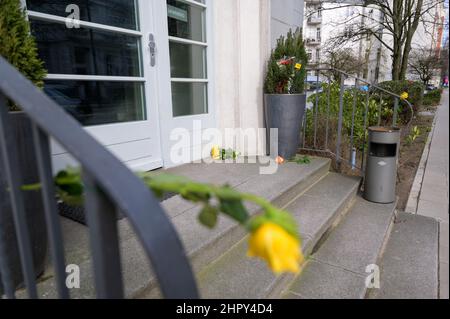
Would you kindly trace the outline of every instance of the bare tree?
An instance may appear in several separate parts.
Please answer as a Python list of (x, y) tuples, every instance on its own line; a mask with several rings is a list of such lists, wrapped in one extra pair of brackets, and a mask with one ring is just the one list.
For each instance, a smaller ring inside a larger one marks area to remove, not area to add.
[(434, 9), (445, 0), (366, 0), (364, 1), (353, 1), (350, 5), (348, 0), (346, 4), (338, 4), (330, 8), (322, 9), (323, 10), (331, 10), (346, 7), (355, 7), (364, 8), (339, 23), (346, 25), (346, 29), (335, 37), (333, 39), (337, 45), (351, 41), (352, 42), (358, 41), (368, 36), (372, 36), (379, 40), (381, 44), (391, 52), (392, 60), (392, 80), (398, 80), (405, 79), (408, 67), (408, 62), (412, 44), (413, 37), (420, 23), (428, 24), (435, 23), (442, 23), (434, 19)]
[[(352, 48), (335, 48), (333, 45), (325, 43), (323, 50), (323, 60), (321, 64), (332, 69), (336, 69), (341, 70), (349, 74), (356, 74), (365, 67), (365, 63), (364, 59), (360, 59)], [(332, 71), (332, 76), (334, 81), (340, 81), (341, 73)]]
[(434, 76), (439, 75), (441, 66), (441, 62), (436, 55), (436, 52), (430, 48), (422, 47), (423, 48), (414, 49), (411, 53), (409, 61), (409, 65), (411, 73), (417, 75), (426, 86), (432, 80)]

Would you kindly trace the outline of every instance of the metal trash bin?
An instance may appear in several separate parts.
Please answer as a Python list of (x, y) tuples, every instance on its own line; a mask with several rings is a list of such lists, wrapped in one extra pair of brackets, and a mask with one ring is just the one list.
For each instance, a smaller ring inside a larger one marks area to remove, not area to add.
[(384, 127), (377, 126), (373, 127), (369, 127), (369, 140), (364, 183), (364, 198), (369, 201), (379, 203), (393, 203), (396, 199), (396, 184), (398, 160), (398, 156), (400, 145), (400, 129), (396, 127)]

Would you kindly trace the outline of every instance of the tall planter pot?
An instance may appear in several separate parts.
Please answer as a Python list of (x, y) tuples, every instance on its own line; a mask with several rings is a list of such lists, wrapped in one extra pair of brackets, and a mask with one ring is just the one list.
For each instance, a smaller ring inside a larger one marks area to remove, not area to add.
[[(2, 156), (0, 158), (0, 234), (5, 256), (4, 260), (1, 261), (2, 265), (1, 269), (6, 266), (9, 270), (16, 288), (20, 287), (23, 282), (23, 277), (15, 228), (14, 223), (10, 197)], [(36, 277), (42, 274), (45, 266), (47, 251), (47, 236), (43, 204), (40, 190), (35, 190), (31, 191), (23, 191), (24, 207), (30, 237), (35, 273)], [(27, 116), (21, 112), (12, 112), (9, 121), (13, 129), (12, 136), (15, 142), (14, 143), (19, 159), (17, 164), (22, 176), (22, 185), (27, 185), (39, 183), (39, 178), (34, 148), (31, 123)], [(3, 288), (0, 280), (0, 296)], [(50, 161), (50, 153), (46, 159)]]
[[(303, 118), (305, 112), (306, 102), (306, 94), (265, 94), (265, 121), (267, 136), (267, 155), (278, 156), (278, 155), (286, 159), (292, 158), (297, 152), (300, 140), (300, 133), (302, 128)], [(270, 128), (274, 128), (278, 129), (278, 154), (270, 154), (270, 144), (277, 142), (271, 140), (275, 137), (270, 136)]]

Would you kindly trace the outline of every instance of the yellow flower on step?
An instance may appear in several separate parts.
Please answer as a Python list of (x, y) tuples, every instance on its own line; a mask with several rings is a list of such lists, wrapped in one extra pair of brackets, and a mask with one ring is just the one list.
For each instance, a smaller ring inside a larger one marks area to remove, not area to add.
[(302, 66), (302, 64), (298, 63), (295, 64), (295, 69), (298, 70), (300, 70)]
[(402, 100), (404, 100), (408, 99), (409, 96), (407, 92), (403, 92), (400, 96)]
[(304, 259), (301, 249), (299, 240), (290, 234), (280, 226), (271, 222), (266, 222), (253, 231), (250, 236), (249, 243), (248, 256), (253, 257), (259, 257), (266, 261), (273, 272), (277, 273), (288, 272), (298, 273), (300, 269), (300, 265)]
[(216, 160), (220, 159), (220, 149), (218, 145), (214, 145), (211, 150), (211, 157)]

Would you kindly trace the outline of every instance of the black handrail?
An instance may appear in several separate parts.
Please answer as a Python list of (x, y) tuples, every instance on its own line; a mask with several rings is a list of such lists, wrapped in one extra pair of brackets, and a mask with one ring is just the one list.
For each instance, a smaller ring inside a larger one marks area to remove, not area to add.
[[(105, 238), (114, 242), (110, 243), (113, 247), (118, 245), (116, 224), (112, 221), (115, 216), (110, 210), (117, 208), (128, 218), (142, 244), (151, 263), (163, 294), (167, 298), (199, 298), (194, 276), (187, 255), (177, 234), (168, 217), (153, 194), (143, 182), (118, 159), (83, 129), (81, 125), (52, 100), (36, 87), (4, 59), (0, 55), (0, 100), (2, 95), (19, 105), (35, 126), (35, 139), (42, 151), (48, 152), (48, 138), (52, 137), (77, 159), (82, 167), (86, 190), (86, 212), (90, 231), (97, 293), (98, 297), (114, 298), (123, 296), (123, 289), (121, 283), (116, 283), (115, 275), (120, 271), (120, 264), (117, 259), (118, 255), (118, 248), (106, 249), (104, 245)], [(54, 204), (49, 203), (49, 189), (44, 185), (44, 197), (47, 201), (46, 210), (50, 212), (47, 221), (54, 219), (55, 209)], [(50, 174), (48, 163), (41, 163), (40, 168), (41, 178)], [(7, 126), (6, 103), (0, 103), (2, 122)], [(11, 185), (14, 178), (11, 171), (10, 178), (11, 194), (18, 193), (17, 185)], [(58, 237), (58, 231), (49, 229), (50, 242)], [(10, 154), (3, 154), (5, 161), (12, 165)], [(33, 283), (30, 279), (25, 281), (29, 289), (33, 289)], [(20, 209), (14, 209), (15, 216), (20, 215)], [(12, 202), (18, 203), (21, 198), (13, 198)], [(3, 127), (3, 133), (7, 132), (7, 127)], [(31, 293), (30, 297), (36, 297), (36, 293)], [(60, 290), (60, 296), (66, 297)], [(32, 276), (28, 272), (24, 276)], [(0, 143), (6, 144), (2, 141), (0, 135)], [(30, 253), (24, 252), (25, 257)], [(17, 169), (12, 170), (18, 174)], [(21, 247), (26, 249), (26, 244)], [(57, 248), (53, 252), (57, 254)]]
[[(368, 106), (370, 89), (381, 92), (380, 96), (378, 125), (380, 125), (381, 117), (382, 95), (386, 94), (394, 99), (394, 105), (392, 122), (392, 126), (397, 126), (397, 115), (400, 100), (404, 101), (408, 107), (410, 112), (410, 117), (406, 125), (403, 134), (410, 131), (410, 127), (414, 116), (414, 109), (410, 102), (403, 98), (399, 95), (370, 82), (370, 81), (350, 74), (338, 69), (331, 67), (318, 67), (307, 68), (307, 72), (316, 72), (316, 85), (315, 89), (316, 97), (314, 105), (313, 114), (314, 118), (313, 123), (313, 146), (306, 146), (307, 124), (307, 113), (305, 113), (304, 120), (304, 125), (302, 135), (302, 144), (301, 149), (305, 151), (320, 152), (328, 154), (335, 158), (338, 168), (342, 162), (349, 162), (352, 168), (357, 169), (364, 174), (364, 164), (366, 137), (364, 137), (360, 167), (356, 166), (352, 159), (352, 154), (347, 161), (342, 155), (341, 144), (343, 124), (344, 98), (344, 92), (345, 90), (344, 81), (349, 78), (355, 80), (355, 88), (359, 83), (367, 85), (366, 98), (363, 127), (365, 132), (368, 127), (368, 116), (369, 110)], [(328, 148), (329, 128), (330, 92), (331, 76), (325, 72), (335, 72), (339, 74), (340, 78), (339, 106), (338, 121), (335, 150), (333, 151)], [(324, 148), (317, 146), (317, 128), (319, 81), (320, 74), (324, 74), (328, 78), (327, 103), (327, 113), (325, 137), (325, 143)], [(352, 118), (350, 138), (350, 152), (353, 152), (353, 150), (356, 104), (356, 94), (354, 94), (352, 113)]]

